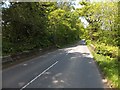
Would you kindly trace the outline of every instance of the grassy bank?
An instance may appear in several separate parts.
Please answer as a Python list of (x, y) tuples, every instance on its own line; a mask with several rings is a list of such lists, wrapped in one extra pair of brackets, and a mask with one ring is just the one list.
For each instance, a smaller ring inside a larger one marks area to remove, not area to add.
[(96, 43), (94, 43), (95, 50), (92, 49), (90, 43), (88, 44), (90, 45), (88, 45), (94, 57), (94, 58), (98, 64), (105, 78), (105, 80), (106, 78), (109, 85), (110, 86), (113, 88), (118, 88), (118, 87), (120, 88), (119, 84), (120, 84), (119, 80), (118, 79), (118, 63), (119, 65), (118, 56), (118, 48), (114, 46), (111, 46), (113, 47), (106, 45), (108, 46)]

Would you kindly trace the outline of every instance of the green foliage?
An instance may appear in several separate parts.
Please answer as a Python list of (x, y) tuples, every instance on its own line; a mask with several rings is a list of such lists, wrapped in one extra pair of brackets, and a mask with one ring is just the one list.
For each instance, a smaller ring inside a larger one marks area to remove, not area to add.
[(79, 39), (80, 31), (81, 27), (82, 28), (84, 27), (79, 23), (81, 23), (79, 19), (78, 21), (78, 16), (73, 12), (69, 11), (65, 12), (67, 11), (60, 9), (56, 10), (55, 10), (49, 14), (50, 26), (49, 30), (52, 30), (49, 32), (52, 32), (51, 35), (54, 36), (54, 41), (55, 43), (61, 45), (59, 44), (64, 44), (68, 43), (77, 39)]
[[(117, 2), (107, 2), (103, 3), (103, 2), (90, 3), (83, 0), (84, 1), (79, 3), (84, 7), (76, 9), (73, 8), (71, 3), (69, 2), (58, 2), (60, 3), (52, 2), (17, 2), (11, 2), (11, 4), (9, 8), (3, 8), (2, 11), (2, 45), (3, 55), (15, 54), (19, 52), (27, 51), (31, 50), (44, 48), (53, 46), (59, 48), (70, 43), (72, 43), (82, 38), (86, 39), (87, 44), (90, 44), (91, 42), (95, 42), (94, 44), (96, 48), (96, 53), (98, 53), (99, 54), (94, 54), (96, 59), (99, 63), (100, 66), (105, 73), (106, 76), (112, 81), (113, 81), (113, 84), (117, 86), (117, 67), (118, 69), (117, 62), (117, 56), (119, 59), (118, 51), (118, 47), (116, 47), (120, 45), (120, 43), (117, 41), (120, 40), (120, 34), (118, 34), (119, 26), (118, 24), (119, 22)], [(88, 21), (89, 25), (88, 27), (84, 28), (82, 23), (81, 22), (80, 17), (83, 17)]]
[(94, 56), (98, 63), (100, 67), (103, 72), (103, 73), (107, 79), (108, 79), (112, 86), (113, 87), (118, 87), (118, 60), (114, 58), (110, 58), (109, 56), (104, 56), (100, 54), (95, 54), (94, 52)]
[(86, 40), (87, 45), (90, 45), (91, 44), (91, 40)]
[(118, 47), (106, 45), (103, 43), (99, 44), (95, 44), (96, 52), (96, 53), (101, 54), (105, 56), (109, 56), (113, 58), (117, 58), (118, 56)]
[[(29, 3), (23, 2), (18, 2), (20, 3), (13, 2), (9, 8), (3, 8), (2, 13), (3, 25), (2, 23), (3, 31), (3, 38), (2, 36), (3, 42), (3, 55), (16, 53), (19, 52), (36, 49), (49, 47), (52, 46), (61, 47), (59, 46), (65, 45), (71, 42), (73, 42), (79, 39), (82, 34), (82, 29), (84, 28), (79, 19), (78, 20), (79, 17), (77, 13), (71, 11), (71, 7), (69, 3), (62, 3), (58, 5), (57, 3), (53, 2), (33, 2)], [(62, 6), (65, 5), (64, 7)]]
[(81, 2), (83, 3), (79, 3), (84, 6), (83, 7), (77, 10), (80, 14), (81, 15), (89, 22), (89, 26), (86, 29), (86, 38), (92, 40), (99, 42), (104, 43), (111, 45), (115, 45), (115, 46), (119, 45), (118, 42), (119, 38), (118, 29), (119, 31), (118, 25), (119, 21), (118, 23), (118, 3), (116, 2), (103, 2), (89, 3)]
[[(119, 52), (117, 52), (118, 48), (117, 47), (105, 46), (105, 44), (100, 44), (94, 43), (94, 44), (96, 48), (95, 52), (91, 47), (92, 46), (89, 46), (92, 53), (100, 68), (102, 72), (102, 73), (107, 80), (109, 81), (109, 85), (110, 85), (115, 88), (118, 88), (120, 83), (119, 84), (118, 73), (119, 75), (118, 71), (119, 65), (118, 66), (119, 62), (118, 59), (116, 55), (119, 55), (117, 53)], [(116, 54), (114, 57), (111, 57), (112, 54)], [(100, 51), (99, 52), (99, 53), (96, 52)], [(111, 55), (109, 55), (110, 52)], [(108, 51), (109, 50), (111, 51)]]
[(21, 3), (11, 3), (11, 4), (10, 8), (3, 8), (2, 13), (3, 13), (2, 16), (3, 21), (4, 21), (2, 25), (3, 29), (3, 55), (8, 53), (12, 54), (10, 53), (23, 52), (21, 51), (37, 48), (43, 48), (45, 45), (46, 43), (48, 46), (47, 37), (47, 31), (45, 31), (47, 24), (47, 17), (49, 10), (49, 8), (48, 7), (52, 5), (49, 3), (28, 3), (22, 2), (24, 3), (19, 2)]

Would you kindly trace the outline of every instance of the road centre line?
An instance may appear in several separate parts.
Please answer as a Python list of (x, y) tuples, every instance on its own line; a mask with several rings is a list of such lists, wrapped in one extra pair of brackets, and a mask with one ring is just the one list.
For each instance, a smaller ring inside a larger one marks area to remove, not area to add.
[(22, 90), (32, 83), (33, 82), (42, 75), (51, 68), (59, 62), (57, 60), (55, 63), (50, 66), (41, 73), (35, 77), (35, 78), (30, 81), (19, 90)]

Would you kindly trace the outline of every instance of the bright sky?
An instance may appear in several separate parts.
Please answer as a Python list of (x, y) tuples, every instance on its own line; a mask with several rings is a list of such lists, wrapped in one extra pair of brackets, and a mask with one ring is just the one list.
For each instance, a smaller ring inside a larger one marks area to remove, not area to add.
[(77, 8), (81, 8), (82, 6), (78, 3), (82, 0), (75, 0), (74, 3), (75, 3), (74, 7)]
[[(84, 17), (80, 17), (80, 19), (84, 26), (86, 28), (89, 24), (85, 18)], [(80, 8), (84, 7), (80, 5), (79, 2), (83, 0), (75, 0), (74, 4), (75, 2), (75, 5), (72, 5), (76, 8)]]
[(84, 17), (80, 17), (80, 19), (84, 26), (86, 28), (89, 24), (85, 18)]
[(2, 7), (7, 7), (8, 9), (9, 5), (10, 5), (9, 0), (6, 0), (2, 1), (6, 3), (5, 4), (4, 3)]

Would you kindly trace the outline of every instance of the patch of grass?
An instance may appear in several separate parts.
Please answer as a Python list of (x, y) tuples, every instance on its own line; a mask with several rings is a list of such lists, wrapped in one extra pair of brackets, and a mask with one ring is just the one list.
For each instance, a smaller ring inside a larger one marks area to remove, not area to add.
[(97, 54), (95, 51), (91, 50), (95, 60), (96, 60), (98, 64), (106, 79), (110, 82), (112, 87), (117, 88), (119, 87), (120, 89), (120, 86), (117, 84), (120, 84), (119, 80), (118, 79), (118, 62), (119, 64), (117, 57), (115, 58), (111, 58), (110, 56), (106, 56), (102, 54)]
[(108, 57), (110, 56), (105, 56), (94, 53), (94, 57), (95, 59), (98, 63), (106, 78), (111, 81), (114, 87), (118, 87), (118, 63), (116, 59), (112, 58)]

